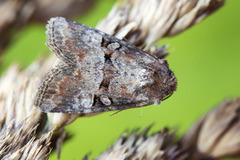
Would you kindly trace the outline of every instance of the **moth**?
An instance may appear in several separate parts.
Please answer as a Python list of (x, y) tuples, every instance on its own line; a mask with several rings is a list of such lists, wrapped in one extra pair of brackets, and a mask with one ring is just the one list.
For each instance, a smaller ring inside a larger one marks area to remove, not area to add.
[(152, 104), (159, 104), (166, 97), (172, 95), (176, 88), (177, 81), (173, 73), (169, 68), (167, 61), (159, 58), (149, 53), (143, 51), (126, 41), (118, 39), (99, 30), (66, 19), (61, 17), (56, 17), (50, 19), (46, 27), (47, 40), (46, 45), (55, 53), (58, 58), (57, 62), (50, 72), (44, 77), (41, 85), (38, 90), (34, 103), (36, 107), (45, 112), (78, 113), (89, 113), (128, 109), (131, 108), (140, 107)]

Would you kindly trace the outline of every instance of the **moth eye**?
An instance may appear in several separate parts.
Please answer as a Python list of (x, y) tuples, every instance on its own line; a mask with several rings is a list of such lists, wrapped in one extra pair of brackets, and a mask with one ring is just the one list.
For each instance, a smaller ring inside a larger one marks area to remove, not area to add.
[(101, 95), (100, 97), (100, 101), (105, 105), (111, 105), (111, 101), (108, 96), (105, 95)]

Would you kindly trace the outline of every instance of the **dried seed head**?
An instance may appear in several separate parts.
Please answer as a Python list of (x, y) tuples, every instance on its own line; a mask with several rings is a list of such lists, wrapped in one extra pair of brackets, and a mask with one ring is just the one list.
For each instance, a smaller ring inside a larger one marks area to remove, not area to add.
[(154, 134), (149, 137), (147, 137), (148, 130), (152, 127), (150, 127), (145, 130), (139, 134), (137, 134), (137, 130), (133, 131), (128, 137), (126, 132), (115, 142), (115, 144), (108, 149), (99, 156), (96, 160), (114, 159), (118, 160), (127, 159), (167, 159), (184, 160), (188, 155), (185, 153), (180, 153), (178, 146), (175, 142), (175, 134), (173, 133), (169, 133), (168, 129), (165, 129)]
[[(0, 112), (1, 110), (0, 119), (0, 159), (36, 159), (37, 156), (39, 160), (40, 159), (46, 159), (46, 158), (51, 150), (50, 145), (50, 140), (53, 134), (55, 134), (60, 129), (71, 122), (76, 119), (79, 115), (74, 114), (70, 115), (66, 114), (49, 114), (43, 113), (37, 109), (33, 106), (33, 102), (39, 80), (35, 74), (41, 74), (43, 73), (42, 69), (46, 69), (50, 64), (48, 60), (43, 63), (44, 67), (40, 68), (41, 64), (40, 62), (36, 62), (23, 72), (19, 72), (18, 66), (11, 67), (5, 75), (1, 78), (0, 83)], [(51, 61), (53, 59), (48, 59)]]
[(199, 120), (187, 133), (182, 140), (183, 145), (187, 148), (192, 148), (194, 153), (199, 152), (204, 157), (209, 156), (217, 159), (220, 158), (239, 156), (240, 154), (240, 141), (239, 137), (240, 127), (240, 98), (233, 100), (226, 100), (216, 108), (215, 108), (206, 115)]
[(153, 1), (145, 0), (126, 0), (121, 3), (117, 3), (112, 9), (106, 18), (98, 24), (97, 28), (107, 33), (115, 36), (121, 39), (125, 38), (133, 44), (139, 47), (149, 46), (156, 41), (164, 37), (172, 36), (177, 34), (185, 30), (191, 26), (199, 22), (213, 12), (222, 6), (225, 0), (189, 0), (191, 1), (183, 0), (151, 0)]
[[(41, 135), (37, 134), (37, 129), (38, 127), (37, 122), (39, 115), (39, 111), (35, 109), (28, 117), (28, 118), (18, 125), (16, 124), (17, 120), (15, 118), (10, 122), (8, 124), (4, 123), (2, 126), (0, 133), (0, 159), (46, 159), (48, 156), (51, 150), (50, 145), (50, 141), (52, 136), (52, 132), (49, 132), (46, 134)], [(40, 138), (36, 137), (40, 136)]]

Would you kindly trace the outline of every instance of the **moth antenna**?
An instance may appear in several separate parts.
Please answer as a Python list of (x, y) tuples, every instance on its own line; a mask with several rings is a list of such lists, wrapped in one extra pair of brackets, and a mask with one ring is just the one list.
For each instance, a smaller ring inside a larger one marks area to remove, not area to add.
[(115, 115), (124, 110), (119, 110), (110, 115), (111, 116)]

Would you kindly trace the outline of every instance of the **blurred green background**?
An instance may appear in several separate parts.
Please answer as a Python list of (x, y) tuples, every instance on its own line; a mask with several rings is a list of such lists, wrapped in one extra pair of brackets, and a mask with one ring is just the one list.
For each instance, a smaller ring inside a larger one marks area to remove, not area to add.
[[(176, 92), (159, 106), (152, 105), (147, 107), (127, 110), (111, 116), (115, 112), (108, 112), (94, 117), (84, 118), (80, 118), (70, 125), (66, 127), (67, 132), (74, 136), (62, 146), (61, 159), (75, 160), (80, 159), (89, 152), (94, 158), (112, 144), (126, 130), (130, 131), (139, 127), (143, 129), (153, 123), (155, 123), (153, 128), (151, 129), (151, 133), (155, 132), (167, 126), (179, 130), (178, 134), (181, 135), (187, 130), (196, 119), (218, 104), (226, 98), (233, 98), (240, 95), (240, 76), (239, 72), (240, 68), (240, 1), (236, 0), (227, 0), (225, 6), (199, 24), (176, 36), (171, 38), (165, 39), (158, 43), (159, 45), (170, 44), (169, 50), (170, 54), (167, 58), (170, 66), (178, 79), (178, 87)], [(30, 64), (34, 60), (44, 55), (52, 54), (45, 45), (45, 26), (37, 24), (32, 24), (24, 29), (16, 36), (17, 40), (7, 49), (3, 57), (3, 64), (1, 69), (1, 73), (8, 68), (11, 63), (20, 63), (23, 68)], [(115, 1), (111, 0), (99, 0), (90, 11), (80, 17), (77, 21), (84, 24), (94, 27), (99, 21), (105, 17)], [(51, 155), (50, 159), (57, 159), (56, 153)]]

